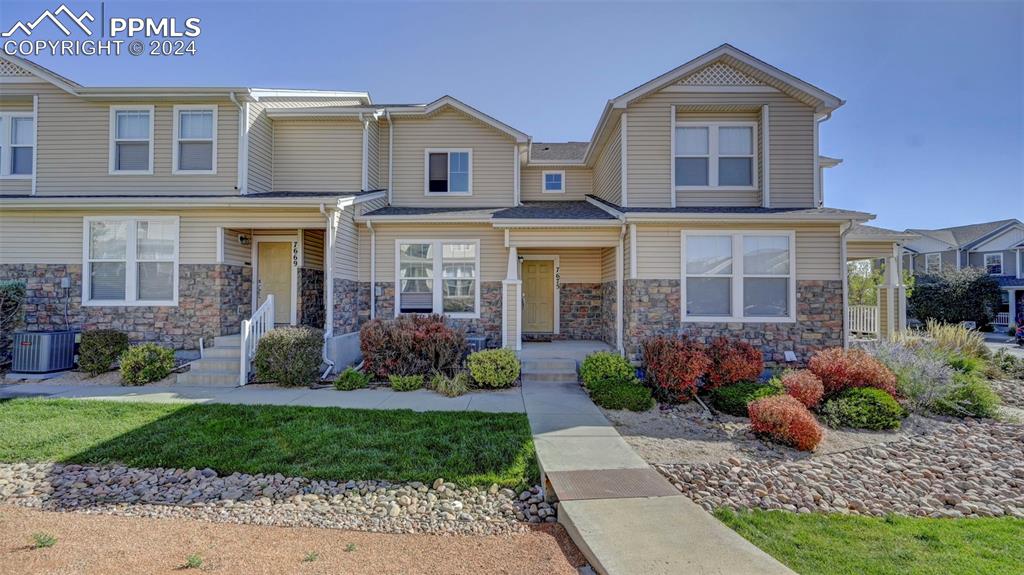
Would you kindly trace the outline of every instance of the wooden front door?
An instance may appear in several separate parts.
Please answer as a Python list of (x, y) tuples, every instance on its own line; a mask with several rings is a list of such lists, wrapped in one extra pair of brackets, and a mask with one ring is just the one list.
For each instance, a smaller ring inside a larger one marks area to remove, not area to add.
[(292, 290), (292, 273), (291, 266), (292, 242), (258, 242), (258, 253), (257, 305), (262, 305), (269, 293), (274, 295), (274, 310), (275, 314), (274, 323), (279, 324), (289, 324), (291, 320)]
[(536, 333), (552, 333), (554, 329), (554, 262), (550, 260), (524, 260), (522, 264), (524, 300), (523, 321), (524, 321), (523, 332)]

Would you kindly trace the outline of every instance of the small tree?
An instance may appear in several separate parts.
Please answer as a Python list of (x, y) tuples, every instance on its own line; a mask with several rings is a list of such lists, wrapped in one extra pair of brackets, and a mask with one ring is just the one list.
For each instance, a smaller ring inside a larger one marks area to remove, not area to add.
[(850, 305), (864, 305), (873, 306), (877, 305), (878, 288), (883, 282), (883, 270), (873, 268), (871, 260), (857, 260), (848, 263), (848, 289)]
[(0, 280), (0, 365), (4, 364), (9, 360), (11, 333), (21, 325), (23, 319), (24, 305), (26, 294), (26, 283), (18, 280)]
[(996, 279), (988, 275), (985, 270), (977, 268), (964, 268), (959, 270), (945, 270), (937, 274), (919, 276), (912, 293), (908, 298), (908, 310), (910, 315), (921, 321), (932, 319), (944, 323), (957, 323), (965, 321), (974, 321), (981, 328), (993, 320), (1001, 297), (999, 285)]

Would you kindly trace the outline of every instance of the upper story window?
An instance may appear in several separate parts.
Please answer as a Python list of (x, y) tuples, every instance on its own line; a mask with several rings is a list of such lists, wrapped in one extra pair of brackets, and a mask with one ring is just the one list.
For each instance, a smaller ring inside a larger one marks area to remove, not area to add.
[(682, 232), (682, 257), (683, 321), (794, 321), (795, 291), (794, 271), (795, 267), (794, 236), (792, 232), (765, 232), (752, 233)]
[(942, 268), (941, 253), (930, 253), (925, 255), (925, 273), (929, 274), (933, 274), (941, 272)]
[(543, 171), (542, 175), (543, 193), (565, 193), (565, 171)]
[(676, 124), (674, 147), (675, 183), (676, 188), (756, 188), (756, 147), (755, 142), (756, 122), (722, 122), (716, 123), (694, 122), (680, 122)]
[(178, 217), (124, 217), (85, 217), (85, 251), (83, 291), (83, 301), (87, 305), (176, 305), (178, 278)]
[(174, 106), (174, 144), (172, 154), (173, 174), (216, 174), (216, 142), (217, 108), (213, 106)]
[(114, 174), (153, 174), (153, 124), (154, 110), (153, 106), (113, 106), (110, 113), (110, 156), (109, 173)]
[(472, 150), (465, 149), (426, 149), (425, 154), (425, 191), (425, 195), (457, 194), (470, 195), (472, 191)]
[(32, 114), (15, 113), (0, 113), (0, 177), (9, 178), (28, 178), (32, 176), (34, 168), (35, 126), (35, 121)]
[(991, 275), (1003, 275), (1003, 253), (986, 253), (984, 256), (984, 265), (987, 271)]
[(442, 313), (456, 317), (478, 317), (480, 292), (478, 279), (479, 259), (479, 241), (450, 241), (440, 240), (416, 241), (398, 240), (396, 244), (396, 272), (398, 279), (397, 307), (400, 313)]

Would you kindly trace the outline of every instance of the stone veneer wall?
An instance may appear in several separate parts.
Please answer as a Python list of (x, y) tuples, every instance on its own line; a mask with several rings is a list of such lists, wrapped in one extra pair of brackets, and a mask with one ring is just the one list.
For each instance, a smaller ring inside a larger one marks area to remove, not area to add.
[[(502, 309), (501, 311), (502, 293), (501, 282), (481, 282), (481, 310), (480, 317), (476, 319), (467, 319), (451, 318), (450, 322), (465, 329), (468, 335), (487, 336), (487, 344), (492, 347), (500, 347), (501, 341)], [(380, 291), (380, 295), (376, 297), (376, 317), (380, 319), (392, 319), (395, 315), (395, 284), (391, 282), (377, 282), (377, 287)], [(353, 289), (352, 299), (359, 302), (356, 324), (360, 325), (369, 318), (369, 304), (370, 292), (369, 283), (363, 282)], [(335, 301), (339, 302), (339, 298), (336, 281)]]
[(602, 325), (601, 340), (614, 347), (616, 344), (616, 316), (617, 304), (616, 281), (601, 283), (602, 297), (601, 317)]
[(333, 295), (334, 301), (334, 325), (335, 335), (340, 335), (357, 331), (361, 325), (369, 317), (369, 302), (367, 297), (364, 305), (363, 298), (367, 294), (361, 293), (366, 285), (352, 280), (342, 279), (334, 279), (334, 291)]
[(557, 339), (574, 340), (602, 340), (604, 328), (602, 317), (603, 302), (602, 283), (565, 283), (560, 286), (559, 334), (553, 337)]
[(306, 326), (323, 330), (325, 309), (324, 304), (324, 271), (310, 268), (299, 268), (298, 272), (299, 282), (299, 324)]
[(640, 360), (640, 344), (643, 339), (656, 335), (668, 335), (685, 334), (705, 342), (715, 337), (722, 336), (741, 339), (759, 347), (768, 363), (780, 363), (784, 361), (784, 351), (795, 351), (799, 362), (804, 363), (815, 350), (842, 345), (843, 320), (842, 315), (842, 281), (797, 281), (797, 321), (793, 323), (726, 323), (708, 322), (680, 324), (680, 280), (627, 280), (624, 291), (625, 307), (624, 313), (626, 349), (629, 359)]
[(214, 336), (239, 333), (241, 320), (251, 315), (252, 271), (250, 267), (222, 264), (179, 264), (179, 297), (177, 306), (81, 306), (82, 266), (78, 264), (0, 264), (0, 279), (13, 279), (26, 281), (25, 329), (39, 331), (64, 329), (64, 291), (59, 287), (61, 278), (70, 277), (68, 324), (73, 329), (116, 329), (126, 332), (132, 342), (150, 341), (178, 349), (197, 349), (200, 336), (209, 339)]

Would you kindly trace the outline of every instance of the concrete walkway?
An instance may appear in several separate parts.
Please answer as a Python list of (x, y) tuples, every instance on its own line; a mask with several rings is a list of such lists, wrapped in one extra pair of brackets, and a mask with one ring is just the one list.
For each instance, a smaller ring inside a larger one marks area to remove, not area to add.
[(523, 399), (534, 436), (537, 454), (546, 490), (553, 491), (559, 502), (559, 519), (596, 571), (612, 575), (710, 574), (751, 575), (793, 575), (792, 571), (718, 521), (680, 493), (632, 450), (577, 383), (555, 383), (523, 379)]
[(329, 388), (321, 389), (297, 388), (292, 389), (259, 385), (240, 387), (152, 386), (132, 387), (50, 383), (41, 382), (0, 385), (0, 399), (23, 396), (167, 403), (172, 402), (281, 405), (372, 409), (408, 409), (416, 411), (477, 411), (499, 413), (521, 413), (525, 411), (520, 388), (497, 391), (473, 392), (453, 399), (428, 390), (396, 392), (388, 388), (340, 391)]

